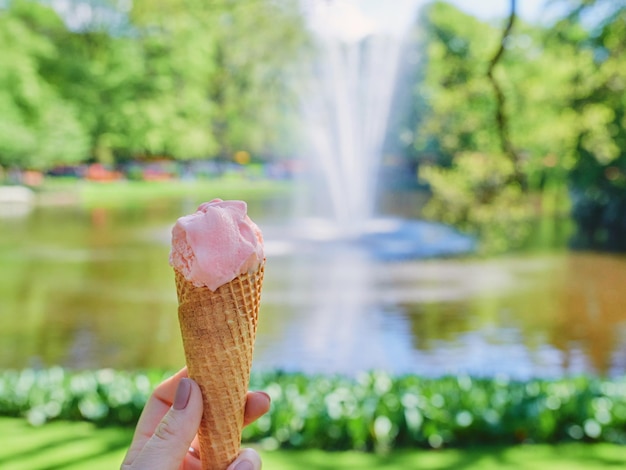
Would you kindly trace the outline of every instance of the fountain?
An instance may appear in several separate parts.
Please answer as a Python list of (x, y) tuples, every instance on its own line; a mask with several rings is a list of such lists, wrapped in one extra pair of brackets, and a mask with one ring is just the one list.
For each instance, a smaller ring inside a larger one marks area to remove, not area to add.
[[(304, 120), (310, 143), (310, 151), (313, 156), (317, 203), (328, 210), (326, 214), (341, 232), (348, 234), (358, 233), (363, 230), (366, 222), (372, 218), (376, 191), (376, 177), (380, 162), (393, 89), (399, 51), (399, 42), (396, 38), (380, 37), (370, 37), (358, 42), (348, 43), (332, 37), (322, 39), (323, 54), (316, 68), (311, 89), (307, 94), (303, 104)], [(323, 193), (326, 198), (318, 198)]]
[(308, 240), (355, 243), (377, 257), (388, 259), (418, 258), (465, 253), (475, 248), (472, 240), (443, 225), (420, 221), (383, 217), (375, 213), (382, 156), (404, 43), (403, 38), (408, 25), (381, 31), (373, 21), (363, 16), (354, 3), (344, 1), (312, 2), (307, 10), (311, 28), (316, 40), (316, 54), (310, 67), (310, 78), (302, 95), (302, 109), (305, 143), (303, 150), (306, 169), (296, 203), (296, 238)]

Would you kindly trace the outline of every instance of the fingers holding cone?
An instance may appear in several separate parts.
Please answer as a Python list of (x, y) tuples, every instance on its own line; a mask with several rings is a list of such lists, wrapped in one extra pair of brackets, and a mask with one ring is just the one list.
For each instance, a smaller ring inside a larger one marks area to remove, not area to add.
[[(182, 379), (188, 379), (187, 367), (184, 367), (174, 375), (163, 382), (156, 388), (150, 397), (139, 420), (132, 446), (126, 456), (125, 463), (128, 467), (138, 458), (141, 451), (155, 434), (155, 430), (162, 429), (161, 422), (176, 402), (176, 396)], [(267, 393), (260, 391), (252, 391), (247, 393), (243, 424), (247, 425), (253, 422), (269, 411), (270, 407), (270, 398)], [(198, 436), (195, 435), (189, 449), (190, 456), (197, 458), (199, 449)], [(197, 393), (197, 385), (193, 383), (189, 385), (193, 393)], [(241, 458), (246, 458), (246, 454), (242, 450)], [(198, 413), (197, 406), (194, 406), (193, 412)], [(197, 396), (192, 402), (197, 405)], [(191, 465), (184, 468), (196, 468)]]
[[(270, 410), (271, 402), (271, 398), (266, 392), (260, 391), (248, 391), (246, 399), (246, 403), (244, 415), (244, 425), (246, 426), (252, 423), (268, 412)], [(191, 445), (192, 451), (195, 455), (199, 455), (197, 449), (199, 449), (199, 444), (198, 437), (197, 434)]]
[[(248, 425), (255, 421), (269, 411), (271, 402), (271, 398), (266, 392), (260, 391), (251, 391), (247, 392), (244, 416), (244, 424)], [(173, 404), (179, 381), (183, 378), (187, 378), (188, 374), (187, 367), (184, 367), (174, 375), (163, 382), (155, 389), (151, 398), (159, 401), (168, 408)]]

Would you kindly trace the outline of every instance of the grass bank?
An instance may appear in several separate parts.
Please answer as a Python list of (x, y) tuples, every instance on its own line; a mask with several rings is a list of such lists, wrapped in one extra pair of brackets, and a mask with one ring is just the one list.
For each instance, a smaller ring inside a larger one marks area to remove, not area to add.
[(38, 202), (45, 205), (66, 204), (79, 204), (86, 207), (104, 207), (140, 204), (150, 201), (184, 197), (191, 197), (195, 199), (208, 200), (218, 197), (225, 199), (252, 199), (279, 195), (288, 193), (293, 187), (292, 182), (264, 179), (251, 179), (230, 177), (212, 179), (153, 181), (125, 181), (96, 182), (84, 180), (57, 178), (48, 178), (44, 184), (37, 190)]
[[(574, 444), (497, 447), (478, 447), (466, 449), (422, 450), (406, 450), (394, 452), (385, 456), (355, 452), (326, 452), (317, 450), (299, 451), (261, 451), (265, 468), (269, 470), (332, 470), (336, 469), (359, 470), (377, 469), (390, 470), (442, 470), (446, 469), (481, 470), (503, 469), (508, 470), (536, 469), (571, 470), (593, 470), (611, 467), (626, 468), (626, 448), (617, 445), (572, 443)], [(57, 421), (41, 427), (32, 427), (25, 420), (17, 418), (0, 418), (0, 436), (4, 437), (0, 451), (0, 468), (15, 470), (40, 470), (44, 468), (75, 470), (87, 468), (94, 470), (108, 470), (119, 467), (131, 439), (133, 429), (116, 427), (99, 428), (90, 423)]]

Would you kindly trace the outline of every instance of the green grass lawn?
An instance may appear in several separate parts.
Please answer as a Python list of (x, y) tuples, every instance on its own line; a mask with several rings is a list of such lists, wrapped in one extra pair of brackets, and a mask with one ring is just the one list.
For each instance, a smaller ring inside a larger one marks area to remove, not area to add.
[[(520, 469), (590, 470), (610, 468), (626, 468), (626, 447), (606, 444), (563, 444), (555, 446), (546, 445), (506, 447), (484, 447), (460, 450), (452, 449), (437, 451), (399, 451), (386, 456), (380, 456), (355, 452), (291, 451), (261, 451), (265, 470), (325, 470), (340, 469), (361, 470), (374, 469), (397, 470), (441, 470), (448, 469), (463, 470)], [(132, 429), (110, 428), (99, 429), (89, 423), (75, 422), (54, 422), (38, 428), (31, 427), (25, 420), (13, 418), (0, 418), (0, 468), (8, 470), (24, 470), (81, 469), (99, 470), (119, 468), (132, 434)]]
[(224, 199), (248, 199), (287, 193), (294, 187), (291, 182), (265, 179), (249, 179), (237, 177), (223, 177), (211, 179), (201, 179), (190, 181), (173, 180), (169, 181), (125, 181), (97, 182), (82, 180), (48, 178), (43, 186), (37, 189), (40, 200), (45, 203), (49, 200), (59, 199), (73, 201), (87, 207), (102, 206), (111, 206), (139, 204), (148, 201), (177, 197), (192, 196), (203, 200), (207, 200), (217, 197)]
[(34, 428), (24, 420), (13, 418), (0, 418), (0, 468), (8, 470), (81, 469), (118, 469), (132, 435), (132, 430), (119, 428), (98, 429), (90, 423), (82, 422), (75, 423), (61, 422), (50, 423), (42, 427)]

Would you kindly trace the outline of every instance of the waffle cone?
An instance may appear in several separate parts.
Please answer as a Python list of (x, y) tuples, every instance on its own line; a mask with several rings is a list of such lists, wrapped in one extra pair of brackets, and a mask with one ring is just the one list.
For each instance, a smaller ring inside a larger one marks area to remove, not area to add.
[(175, 270), (177, 292), (179, 304), (178, 311), (179, 321), (189, 376), (200, 385), (203, 398), (203, 414), (199, 431), (200, 452), (203, 470), (224, 470), (239, 454), (241, 442), (246, 396), (248, 390), (264, 270), (264, 263), (255, 272), (242, 275), (213, 291), (205, 287), (196, 287)]

